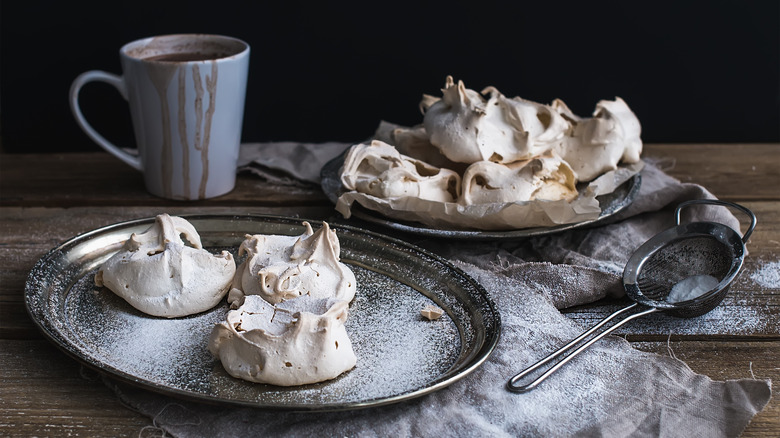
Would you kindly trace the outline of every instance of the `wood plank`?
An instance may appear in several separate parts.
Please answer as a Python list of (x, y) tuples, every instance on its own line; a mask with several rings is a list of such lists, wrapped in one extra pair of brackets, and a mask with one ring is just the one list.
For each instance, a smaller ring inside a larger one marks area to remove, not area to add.
[[(65, 154), (3, 154), (0, 158), (0, 204), (7, 206), (51, 205), (50, 206), (111, 204), (120, 205), (165, 205), (171, 202), (151, 196), (144, 189), (141, 174), (105, 152)], [(717, 196), (725, 199), (780, 200), (780, 191), (776, 189), (780, 181), (780, 144), (645, 144), (643, 156), (648, 159), (660, 159), (669, 166), (667, 172), (685, 182), (692, 182), (704, 185)], [(299, 202), (328, 203), (318, 187), (279, 186), (270, 184), (252, 175), (240, 174), (235, 191), (213, 200), (187, 202), (192, 205), (286, 205)], [(701, 153), (707, 153), (706, 164), (702, 164)]]
[[(635, 321), (621, 329), (618, 333), (652, 339), (668, 336), (669, 332), (697, 337), (713, 335), (728, 335), (776, 337), (780, 328), (780, 286), (757, 283), (762, 270), (777, 266), (777, 254), (780, 247), (780, 214), (775, 203), (754, 202), (745, 204), (756, 212), (760, 222), (748, 246), (750, 254), (746, 259), (742, 272), (721, 305), (707, 315), (689, 320), (679, 319), (662, 315), (652, 315)], [(50, 249), (74, 235), (119, 221), (152, 216), (163, 211), (155, 207), (124, 207), (120, 208), (80, 207), (67, 209), (31, 208), (0, 208), (0, 233), (6, 237), (0, 247), (0, 256), (6, 262), (0, 270), (0, 301), (3, 305), (0, 311), (0, 335), (13, 339), (39, 338), (25, 311), (22, 300), (24, 283), (27, 274), (35, 262)], [(200, 213), (221, 214), (251, 213), (258, 214), (288, 214), (292, 211), (297, 215), (316, 219), (327, 218), (332, 212), (329, 207), (300, 208), (296, 209), (258, 207), (250, 208), (209, 207), (203, 208), (181, 206), (168, 208), (164, 211), (174, 214)], [(567, 309), (566, 313), (584, 327), (592, 325), (626, 303), (610, 301)]]
[(702, 185), (719, 198), (730, 200), (780, 200), (780, 144), (736, 144), (644, 144), (643, 158), (661, 160), (662, 167), (667, 173), (683, 182), (688, 182)]
[(2, 339), (0, 343), (0, 377), (3, 383), (0, 388), (0, 436), (67, 436), (102, 437), (140, 436), (141, 429), (152, 425), (151, 420), (123, 406), (114, 394), (102, 383), (98, 374), (91, 371), (83, 370), (79, 364), (62, 353), (49, 343), (42, 341), (15, 341)]
[(171, 201), (150, 195), (145, 190), (141, 174), (107, 153), (96, 152), (91, 153), (57, 154), (5, 154), (0, 157), (0, 204), (7, 206), (66, 206), (119, 205), (123, 206), (144, 205), (166, 206), (173, 203), (196, 206), (231, 205), (266, 205), (273, 206), (296, 205), (331, 205), (317, 185), (303, 187), (294, 185), (286, 186), (271, 184), (258, 177), (242, 173), (238, 176), (235, 189), (230, 193), (214, 199), (199, 201)]
[[(649, 342), (631, 342), (634, 348), (663, 355), (671, 355), (683, 361), (694, 371), (719, 381), (749, 378), (770, 379), (774, 382), (780, 382), (780, 342), (731, 342), (703, 341), (691, 342), (672, 336), (669, 341)], [(775, 395), (763, 411), (756, 415), (743, 433), (741, 438), (775, 438), (780, 436), (780, 402)]]

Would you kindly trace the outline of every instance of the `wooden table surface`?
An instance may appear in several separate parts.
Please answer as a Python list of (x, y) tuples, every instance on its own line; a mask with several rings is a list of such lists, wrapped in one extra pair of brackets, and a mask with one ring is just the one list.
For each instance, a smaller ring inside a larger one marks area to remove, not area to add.
[[(42, 337), (25, 311), (23, 299), (25, 280), (34, 263), (53, 247), (75, 235), (116, 222), (167, 212), (173, 214), (203, 213), (268, 214), (327, 219), (336, 213), (318, 187), (302, 188), (273, 186), (251, 175), (241, 175), (233, 193), (210, 201), (174, 202), (153, 197), (145, 192), (140, 174), (104, 152), (48, 155), (0, 155), (0, 304), (0, 436), (136, 436), (153, 421), (124, 407), (93, 371), (85, 369)], [(721, 199), (738, 202), (755, 211), (759, 223), (748, 244), (749, 253), (742, 271), (716, 315), (700, 317), (695, 324), (647, 317), (630, 324), (619, 333), (640, 349), (674, 355), (688, 364), (693, 370), (717, 380), (758, 377), (780, 382), (780, 285), (776, 283), (780, 264), (780, 144), (646, 144), (644, 158), (661, 160), (668, 173), (684, 182), (700, 183)], [(755, 417), (744, 433), (745, 437), (780, 437), (780, 401), (776, 396), (762, 413)], [(567, 315), (589, 325), (621, 304), (608, 302), (566, 310)]]

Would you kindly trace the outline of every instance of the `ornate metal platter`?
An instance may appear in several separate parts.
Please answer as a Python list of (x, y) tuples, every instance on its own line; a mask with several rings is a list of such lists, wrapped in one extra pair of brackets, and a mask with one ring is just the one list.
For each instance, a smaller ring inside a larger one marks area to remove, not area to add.
[[(117, 379), (158, 392), (203, 401), (284, 410), (342, 410), (381, 405), (411, 399), (445, 387), (467, 375), (486, 360), (499, 340), (500, 316), (485, 290), (465, 273), (440, 257), (401, 241), (353, 227), (334, 225), (341, 244), (341, 259), (356, 273), (359, 291), (351, 304), (346, 327), (358, 359), (357, 367), (334, 380), (314, 385), (282, 387), (252, 383), (230, 377), (206, 347), (213, 324), (222, 320), (228, 310), (227, 303), (197, 315), (172, 319), (152, 317), (139, 312), (108, 290), (94, 286), (93, 276), (98, 267), (118, 250), (131, 233), (145, 231), (154, 221), (153, 217), (108, 226), (78, 236), (49, 251), (30, 272), (24, 293), (28, 312), (45, 336), (74, 358)], [(200, 233), (204, 247), (211, 251), (228, 250), (235, 254), (246, 234), (271, 234), (300, 235), (304, 230), (301, 219), (261, 216), (185, 216)], [(435, 304), (447, 311), (441, 319), (428, 322), (419, 312), (426, 304)]]

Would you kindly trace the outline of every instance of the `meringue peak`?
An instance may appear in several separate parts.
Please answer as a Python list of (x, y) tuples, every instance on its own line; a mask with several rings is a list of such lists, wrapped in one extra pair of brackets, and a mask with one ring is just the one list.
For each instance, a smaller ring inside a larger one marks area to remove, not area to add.
[[(322, 227), (312, 234), (300, 237), (293, 246), (292, 253), (290, 257), (291, 260), (300, 260), (305, 263), (310, 263), (314, 262), (332, 266), (338, 266), (340, 250), (340, 243), (334, 231), (332, 231), (327, 223), (323, 223)], [(311, 230), (310, 224), (305, 221), (305, 225)]]
[(306, 295), (316, 298), (330, 297), (351, 301), (356, 291), (356, 280), (354, 274), (346, 265), (340, 262), (340, 245), (335, 232), (325, 222), (315, 233), (308, 222), (304, 222), (305, 231), (300, 236), (270, 235), (247, 235), (239, 250), (241, 255), (246, 254), (246, 258), (237, 269), (228, 296), (228, 301), (234, 309), (242, 304), (246, 296), (259, 295), (268, 302), (274, 304)]
[[(214, 306), (225, 296), (236, 269), (232, 254), (226, 251), (215, 255), (202, 248), (200, 237), (194, 227), (184, 219), (163, 214), (155, 217), (155, 223), (141, 234), (134, 233), (126, 240), (121, 249), (104, 263), (95, 275), (96, 286), (105, 286), (137, 309), (147, 314), (172, 318), (190, 315), (204, 311)], [(187, 246), (179, 235), (183, 235), (192, 246)]]

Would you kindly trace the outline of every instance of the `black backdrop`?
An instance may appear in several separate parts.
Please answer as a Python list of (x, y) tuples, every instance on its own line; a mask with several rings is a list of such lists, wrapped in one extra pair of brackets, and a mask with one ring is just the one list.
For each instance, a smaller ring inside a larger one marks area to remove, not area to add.
[[(438, 95), (448, 74), (477, 90), (492, 84), (505, 94), (545, 102), (561, 97), (577, 114), (590, 115), (597, 100), (623, 97), (641, 120), (645, 142), (780, 142), (780, 1), (608, 1), (416, 2), (254, 2), (193, 0), (188, 2), (128, 2), (104, 1), (91, 3), (18, 1), (1, 3), (0, 136), (4, 152), (84, 151), (99, 150), (76, 126), (66, 101), (71, 81), (81, 72), (96, 68), (120, 74), (118, 50), (122, 44), (138, 38), (167, 33), (219, 33), (245, 39), (252, 47), (243, 141), (358, 141), (370, 135), (381, 119), (411, 125), (422, 121), (417, 105), (423, 93)], [(122, 147), (133, 143), (128, 110), (120, 95), (107, 84), (91, 84), (81, 92), (82, 110), (96, 129)]]

